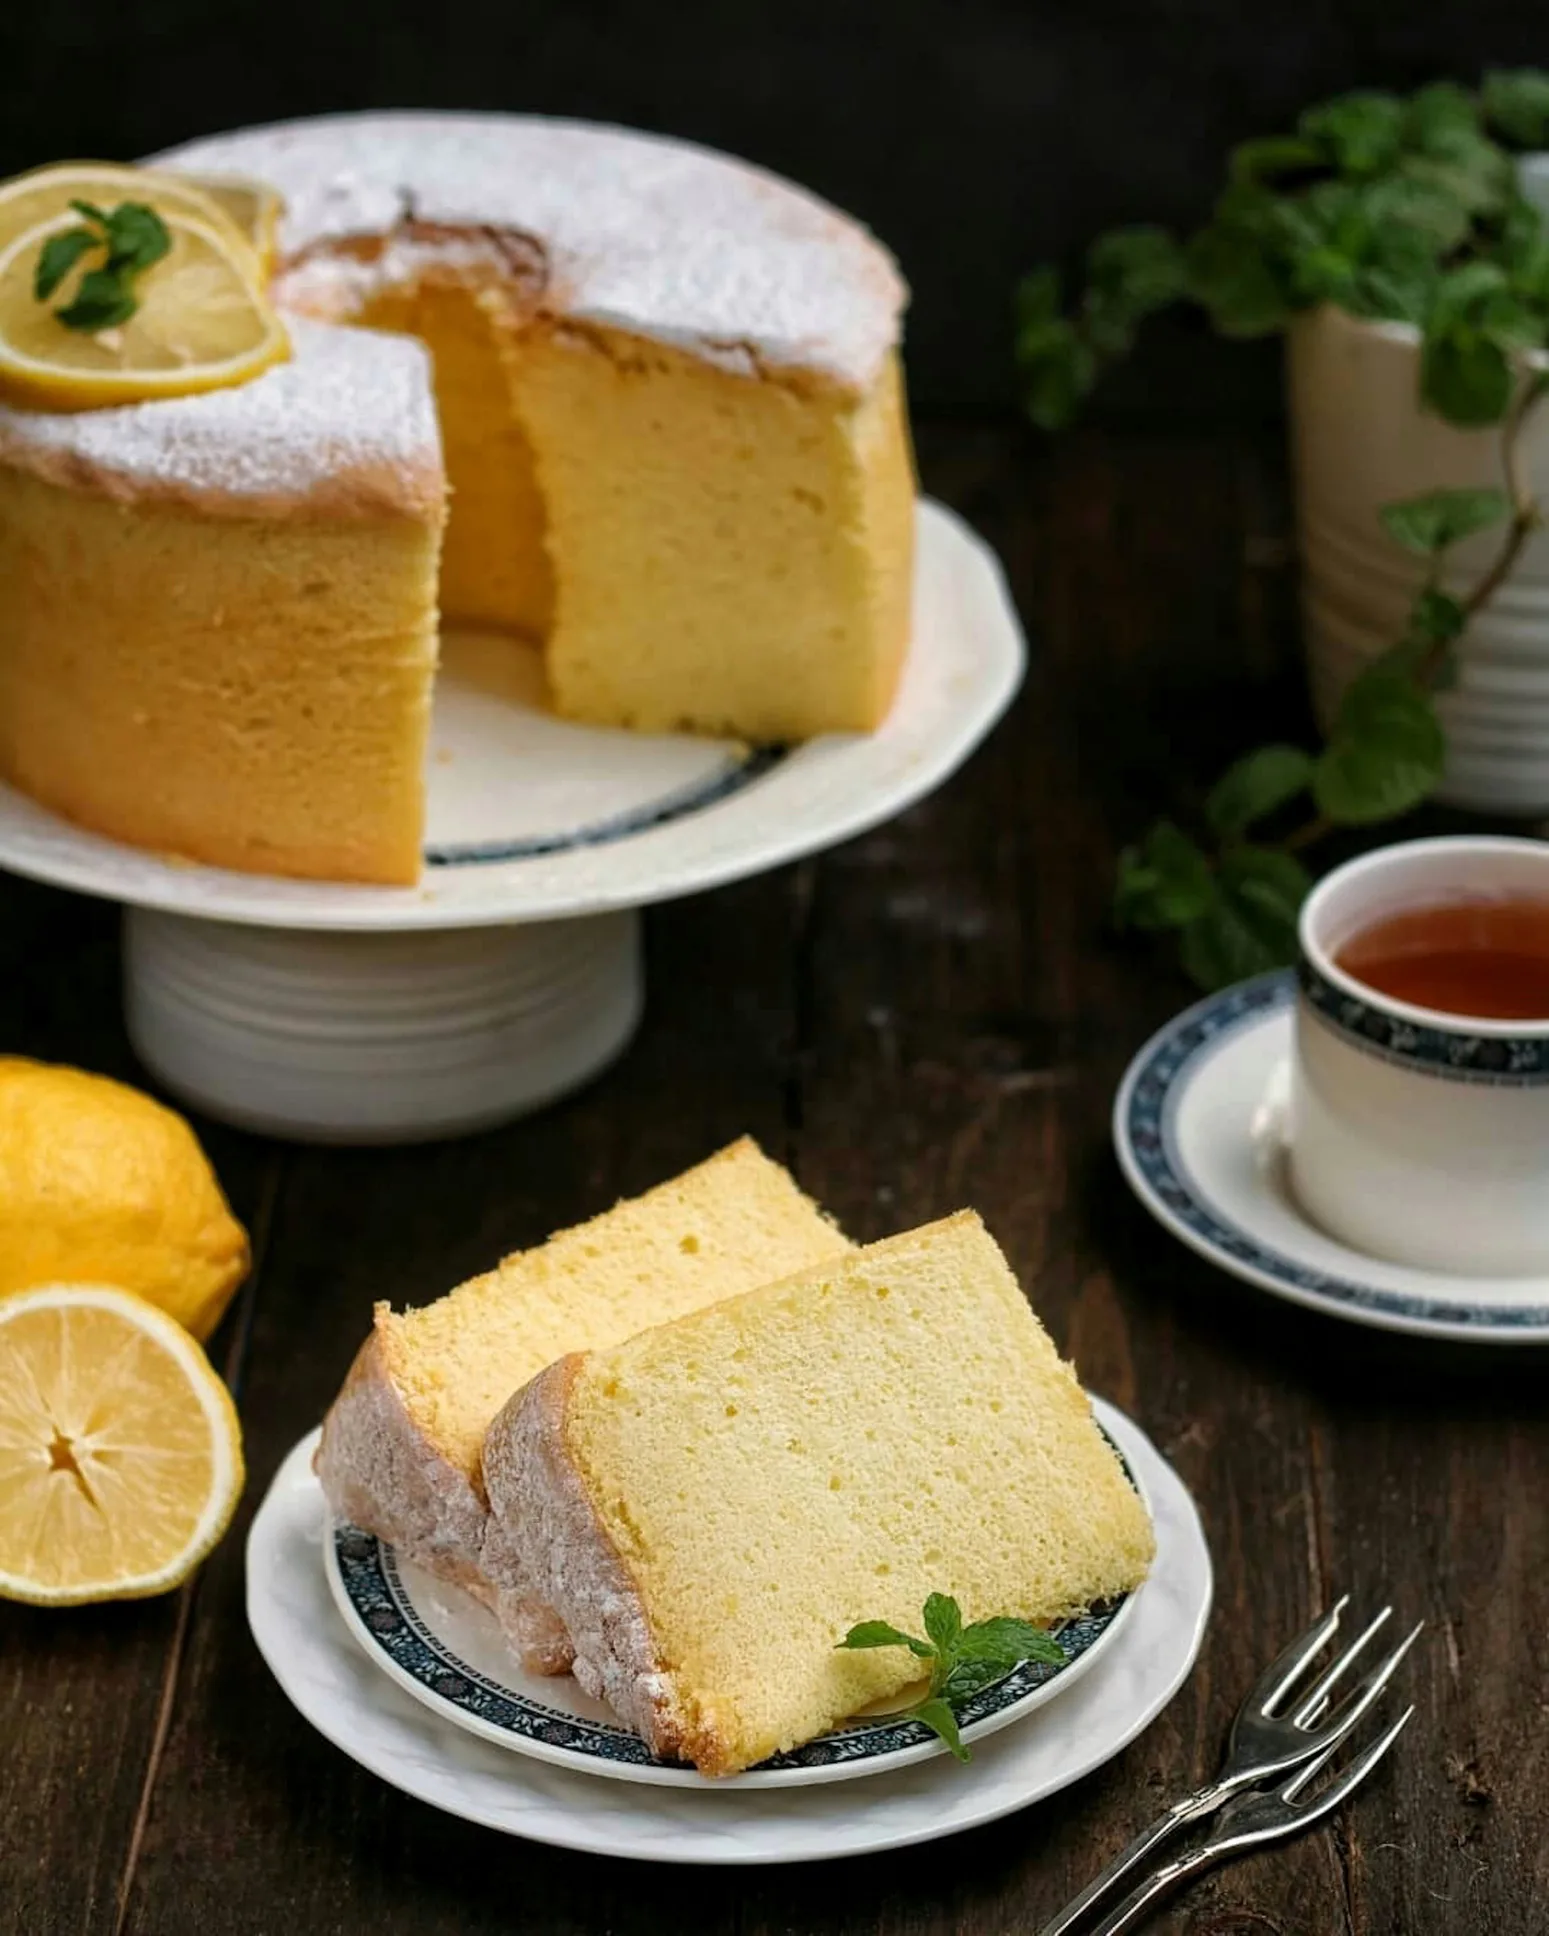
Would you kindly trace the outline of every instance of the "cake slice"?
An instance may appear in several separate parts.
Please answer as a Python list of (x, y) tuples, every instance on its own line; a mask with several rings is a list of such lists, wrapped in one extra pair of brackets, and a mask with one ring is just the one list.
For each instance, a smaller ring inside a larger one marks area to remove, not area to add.
[[(395, 1314), (385, 1302), (375, 1308), (373, 1328), (326, 1419), (315, 1466), (336, 1515), (371, 1531), (442, 1576), (482, 1592), (486, 1586), (480, 1558), (488, 1517), (479, 1456), (486, 1429), (509, 1395), (567, 1351), (597, 1348), (789, 1273), (845, 1246), (846, 1239), (782, 1168), (745, 1138), (681, 1176), (520, 1254), (422, 1309)], [(556, 1668), (569, 1663), (563, 1646), (549, 1656)]]
[(239, 388), (70, 414), (0, 407), (0, 778), (81, 825), (118, 840), (224, 868), (407, 885), (420, 874), (424, 761), (438, 648), (436, 583), (446, 492), (428, 356), (407, 339), (299, 322), (291, 329), (294, 357)]
[[(728, 1775), (807, 1740), (916, 1678), (919, 1666), (905, 1650), (835, 1651), (852, 1624), (881, 1619), (917, 1631), (922, 1602), (933, 1590), (956, 1596), (966, 1621), (1009, 1614), (1047, 1625), (1140, 1584), (1155, 1544), (1147, 1511), (995, 1244), (975, 1214), (970, 1212), (819, 1263), (786, 1279), (609, 1347), (563, 1358), (503, 1408), (485, 1441), (484, 1470), (495, 1525), (511, 1557), (515, 1640), (556, 1619), (569, 1634), (576, 1678), (643, 1735), (656, 1753), (690, 1760), (706, 1774)], [(543, 1668), (540, 1647), (527, 1649), (527, 1665)]]

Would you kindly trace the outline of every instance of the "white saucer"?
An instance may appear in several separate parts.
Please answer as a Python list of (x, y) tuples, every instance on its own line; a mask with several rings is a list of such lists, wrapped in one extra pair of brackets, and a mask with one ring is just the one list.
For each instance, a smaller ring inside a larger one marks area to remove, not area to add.
[(1309, 1221), (1288, 1190), (1284, 1154), (1295, 983), (1289, 970), (1257, 978), (1203, 1000), (1166, 1024), (1135, 1057), (1118, 1091), (1113, 1118), (1114, 1143), (1125, 1175), (1145, 1206), (1173, 1233), (1222, 1268), (1274, 1294), (1358, 1324), (1440, 1338), (1519, 1345), (1549, 1342), (1549, 1278), (1466, 1277), (1427, 1271), (1372, 1258), (1335, 1240)]
[(464, 1819), (539, 1841), (590, 1852), (688, 1864), (738, 1864), (816, 1860), (925, 1842), (997, 1818), (1061, 1789), (1112, 1757), (1148, 1725), (1181, 1685), (1197, 1655), (1213, 1591), (1210, 1561), (1196, 1509), (1182, 1483), (1136, 1426), (1099, 1400), (1097, 1413), (1153, 1503), (1158, 1558), (1121, 1641), (1061, 1698), (1027, 1721), (983, 1741), (966, 1768), (943, 1756), (837, 1790), (829, 1788), (645, 1787), (598, 1780), (509, 1752), (450, 1726), (388, 1681), (359, 1648), (332, 1605), (324, 1573), (325, 1513), (310, 1461), (312, 1435), (287, 1456), (254, 1520), (247, 1546), (247, 1605), (252, 1634), (283, 1690), (306, 1719), (345, 1753), (406, 1793)]
[[(602, 1703), (588, 1696), (570, 1675), (545, 1677), (524, 1673), (491, 1611), (467, 1593), (399, 1556), (389, 1544), (355, 1526), (334, 1524), (322, 1543), (326, 1577), (337, 1610), (366, 1655), (391, 1681), (453, 1726), (511, 1751), (589, 1776), (704, 1790), (711, 1783), (694, 1769), (660, 1759)], [(714, 1781), (715, 1790), (804, 1786), (888, 1773), (947, 1752), (943, 1743), (924, 1726), (897, 1713), (914, 1695), (904, 1698), (741, 1774)], [(970, 1701), (959, 1713), (961, 1737), (971, 1747), (1067, 1692), (1123, 1639), (1145, 1587), (1058, 1629), (1068, 1659), (1062, 1668), (1027, 1662)]]

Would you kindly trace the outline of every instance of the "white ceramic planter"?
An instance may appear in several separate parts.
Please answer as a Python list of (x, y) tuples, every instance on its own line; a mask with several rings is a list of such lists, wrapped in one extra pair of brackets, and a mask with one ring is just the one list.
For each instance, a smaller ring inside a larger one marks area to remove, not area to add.
[[(1314, 700), (1321, 722), (1328, 725), (1344, 686), (1361, 666), (1400, 637), (1424, 565), (1388, 537), (1378, 516), (1382, 504), (1437, 488), (1502, 483), (1499, 431), (1462, 431), (1419, 409), (1417, 331), (1404, 324), (1364, 322), (1328, 306), (1298, 318), (1289, 334), (1288, 371), (1306, 633)], [(1533, 817), (1549, 811), (1549, 533), (1530, 539), (1512, 576), (1469, 629), (1458, 686), (1439, 701), (1448, 739), (1448, 766), (1440, 798), (1478, 810)], [(1446, 580), (1449, 590), (1467, 591), (1494, 557), (1499, 534), (1485, 533), (1454, 548)], [(1549, 498), (1549, 415), (1541, 415), (1527, 431), (1526, 466), (1535, 490)]]

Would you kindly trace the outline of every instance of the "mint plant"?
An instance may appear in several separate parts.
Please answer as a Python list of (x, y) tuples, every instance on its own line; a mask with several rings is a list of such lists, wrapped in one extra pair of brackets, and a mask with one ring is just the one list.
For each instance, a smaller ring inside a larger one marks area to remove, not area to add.
[[(1331, 302), (1356, 317), (1405, 321), (1420, 331), (1418, 403), (1459, 427), (1501, 426), (1503, 487), (1435, 491), (1382, 509), (1387, 534), (1429, 564), (1402, 635), (1350, 683), (1323, 748), (1270, 745), (1245, 755), (1213, 787), (1194, 833), (1162, 821), (1121, 857), (1114, 910), (1121, 927), (1177, 932), (1183, 968), (1208, 989), (1293, 959), (1296, 915), (1312, 879), (1300, 855), (1336, 827), (1379, 825), (1415, 808), (1442, 777), (1446, 741), (1432, 701), (1454, 677), (1469, 623), (1506, 580), (1540, 515), (1521, 464), (1522, 429), (1546, 387), (1524, 356), (1549, 344), (1549, 227), (1518, 186), (1516, 154), (1549, 146), (1549, 74), (1522, 70), (1488, 74), (1477, 92), (1440, 82), (1409, 97), (1358, 91), (1305, 111), (1292, 131), (1243, 143), (1230, 157), (1227, 183), (1206, 226), (1184, 239), (1155, 227), (1132, 227), (1098, 238), (1088, 252), (1084, 284), (1069, 303), (1054, 268), (1035, 269), (1018, 288), (1016, 350), (1027, 414), (1046, 431), (1069, 425), (1105, 369), (1129, 353), (1146, 319), (1179, 303), (1201, 307), (1220, 335), (1247, 338), (1283, 330), (1297, 312)], [(1443, 588), (1443, 564), (1452, 545), (1491, 528), (1502, 532), (1494, 561), (1464, 596)], [(1281, 824), (1300, 806), (1288, 830), (1266, 840), (1264, 823)]]

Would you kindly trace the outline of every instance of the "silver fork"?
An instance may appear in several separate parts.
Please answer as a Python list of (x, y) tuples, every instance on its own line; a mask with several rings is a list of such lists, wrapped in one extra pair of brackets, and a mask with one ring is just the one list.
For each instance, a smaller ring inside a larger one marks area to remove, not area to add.
[(1420, 1623), (1332, 1708), (1332, 1696), (1367, 1645), (1391, 1618), (1392, 1608), (1386, 1606), (1326, 1669), (1309, 1691), (1291, 1705), (1294, 1689), (1339, 1628), (1349, 1597), (1345, 1596), (1277, 1657), (1246, 1695), (1233, 1722), (1227, 1752), (1216, 1779), (1166, 1809), (1042, 1930), (1039, 1936), (1066, 1936), (1089, 1908), (1131, 1874), (1164, 1842), (1185, 1826), (1212, 1813), (1244, 1789), (1272, 1780), (1334, 1750), (1377, 1700), (1424, 1625)]
[(1191, 1846), (1147, 1877), (1116, 1909), (1093, 1925), (1090, 1936), (1125, 1936), (1163, 1899), (1192, 1877), (1222, 1861), (1268, 1843), (1303, 1832), (1346, 1799), (1381, 1760), (1415, 1712), (1411, 1705), (1324, 1788), (1305, 1801), (1298, 1798), (1343, 1745), (1340, 1740), (1297, 1771), (1277, 1789), (1244, 1791), (1227, 1802), (1208, 1831)]

